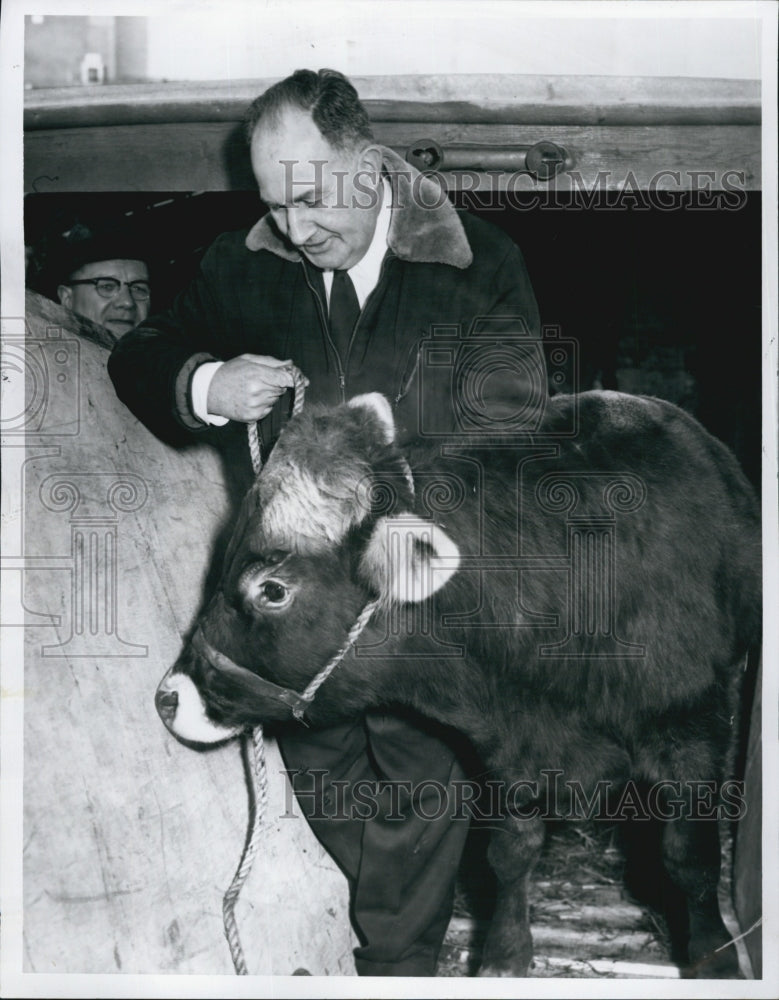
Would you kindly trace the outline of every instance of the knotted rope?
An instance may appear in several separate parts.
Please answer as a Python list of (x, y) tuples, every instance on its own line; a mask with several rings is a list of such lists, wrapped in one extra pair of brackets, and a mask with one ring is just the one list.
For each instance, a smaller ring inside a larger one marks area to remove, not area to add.
[[(268, 788), (262, 725), (256, 725), (251, 734), (251, 751), (249, 745), (249, 734), (242, 735), (242, 752), (247, 770), (251, 770), (250, 822), (251, 830), (233, 879), (223, 898), (223, 924), (236, 974), (248, 975), (234, 911), (242, 887), (249, 875), (259, 847), (259, 833), (267, 808)], [(326, 665), (312, 680), (299, 698), (310, 705), (320, 687), (354, 644), (380, 602), (374, 600), (366, 604), (348, 634), (345, 642)], [(249, 424), (247, 430), (255, 479), (262, 469), (262, 458), (257, 424)], [(292, 417), (297, 416), (302, 410), (307, 382), (299, 370), (294, 368), (294, 399)], [(299, 706), (292, 710), (296, 719), (304, 725), (303, 711)]]

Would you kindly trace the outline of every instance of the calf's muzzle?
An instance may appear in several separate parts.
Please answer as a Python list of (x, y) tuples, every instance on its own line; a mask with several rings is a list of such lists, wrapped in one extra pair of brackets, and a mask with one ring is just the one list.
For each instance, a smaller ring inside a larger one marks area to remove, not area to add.
[(178, 692), (174, 690), (169, 690), (159, 687), (155, 695), (155, 706), (160, 716), (167, 726), (175, 717), (178, 706)]
[(241, 732), (243, 726), (223, 726), (209, 718), (203, 699), (195, 683), (187, 674), (177, 671), (174, 667), (167, 672), (160, 683), (155, 694), (155, 706), (160, 717), (167, 729), (178, 739), (188, 742), (204, 744), (211, 744), (231, 738)]

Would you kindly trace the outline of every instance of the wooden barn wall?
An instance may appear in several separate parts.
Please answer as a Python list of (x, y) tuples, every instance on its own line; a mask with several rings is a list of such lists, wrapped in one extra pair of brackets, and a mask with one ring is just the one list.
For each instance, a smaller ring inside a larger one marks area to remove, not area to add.
[[(222, 897), (237, 867), (247, 830), (248, 792), (238, 741), (199, 753), (176, 742), (163, 727), (152, 703), (156, 685), (177, 656), (203, 598), (207, 569), (230, 512), (225, 477), (216, 452), (203, 444), (179, 452), (158, 442), (117, 400), (105, 369), (107, 349), (84, 337), (69, 312), (32, 294), (28, 299), (25, 349), (28, 357), (28, 416), (25, 448), (5, 450), (5, 475), (17, 474), (23, 493), (24, 606), (26, 610), (24, 734), (24, 971), (42, 973), (233, 973), (222, 925)], [(354, 974), (345, 882), (299, 815), (290, 818), (281, 758), (273, 741), (267, 745), (270, 801), (259, 855), (235, 911), (250, 973), (288, 975), (301, 967), (317, 975)]]
[[(581, 185), (617, 189), (631, 173), (633, 186), (693, 189), (700, 185), (717, 188), (731, 170), (742, 174), (736, 182), (746, 191), (760, 188), (760, 93), (757, 81), (601, 77), (471, 76), (368, 78), (354, 80), (373, 122), (376, 139), (403, 154), (411, 147), (431, 138), (446, 150), (442, 175), (451, 187), (476, 184), (479, 189), (497, 190), (509, 183), (520, 147), (551, 140), (566, 152), (565, 165), (552, 182), (525, 177), (522, 190), (569, 190)], [(206, 84), (128, 85), (30, 92), (25, 109), (25, 191), (110, 190), (255, 190), (241, 125), (246, 106), (271, 80)], [(451, 170), (483, 169), (485, 154), (495, 163), (495, 152), (505, 169), (464, 181)]]

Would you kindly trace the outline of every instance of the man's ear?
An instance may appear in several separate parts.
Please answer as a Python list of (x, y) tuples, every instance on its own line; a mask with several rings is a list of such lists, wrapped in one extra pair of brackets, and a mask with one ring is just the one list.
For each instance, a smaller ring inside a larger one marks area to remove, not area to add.
[(457, 571), (460, 561), (459, 548), (440, 526), (409, 513), (378, 519), (359, 566), (363, 577), (381, 596), (385, 603), (418, 603), (425, 600), (441, 588)]
[(71, 287), (66, 285), (60, 284), (57, 289), (57, 292), (60, 304), (61, 304), (67, 308), (72, 309), (72, 297), (73, 293)]
[(375, 145), (370, 145), (363, 150), (360, 156), (359, 165), (360, 171), (375, 177), (377, 185), (380, 179), (382, 163), (382, 154), (380, 148)]

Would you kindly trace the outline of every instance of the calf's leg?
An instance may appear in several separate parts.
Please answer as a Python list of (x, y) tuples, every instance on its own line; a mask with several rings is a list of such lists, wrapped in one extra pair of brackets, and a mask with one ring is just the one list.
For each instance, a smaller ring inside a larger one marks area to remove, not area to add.
[(509, 815), (491, 833), (488, 858), (498, 880), (496, 907), (485, 944), (479, 976), (490, 977), (526, 977), (533, 955), (527, 893), (529, 876), (542, 848), (544, 837), (544, 823), (539, 817), (524, 819)]
[(718, 886), (721, 862), (719, 837), (716, 819), (679, 818), (666, 821), (663, 833), (663, 861), (670, 878), (686, 896), (689, 927), (688, 957), (689, 965), (684, 974), (688, 978), (740, 978), (737, 951), (721, 918), (718, 900)]

